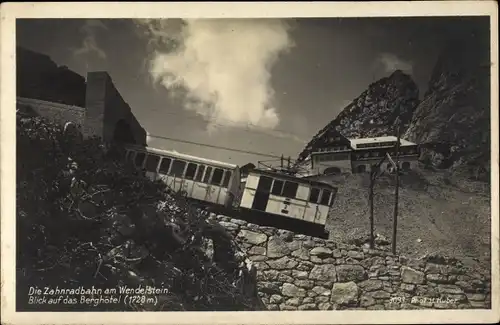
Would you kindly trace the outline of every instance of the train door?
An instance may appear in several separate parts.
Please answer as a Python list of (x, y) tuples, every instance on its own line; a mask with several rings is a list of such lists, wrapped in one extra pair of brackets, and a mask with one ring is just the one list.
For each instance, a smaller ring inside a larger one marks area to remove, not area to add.
[(211, 190), (213, 202), (217, 204), (223, 205), (225, 199), (226, 189), (222, 187), (222, 183), (225, 172), (224, 169), (219, 168), (215, 168), (213, 172), (211, 183)]
[(205, 198), (207, 190), (207, 184), (203, 183), (203, 177), (205, 173), (205, 170), (206, 166), (204, 165), (198, 165), (198, 167), (194, 180), (192, 195), (193, 198), (199, 200), (205, 200)]
[(272, 182), (272, 178), (264, 176), (260, 176), (259, 181), (255, 194), (252, 206), (252, 210), (253, 209), (261, 211), (266, 211), (267, 206), (269, 199)]
[(211, 176), (213, 168), (211, 167), (207, 167), (203, 179), (203, 184), (201, 184), (203, 188), (204, 192), (203, 200), (208, 202), (212, 202), (213, 192), (212, 186), (210, 184)]
[(152, 180), (155, 181), (157, 180), (159, 175), (157, 174), (158, 167), (160, 160), (160, 156), (151, 154), (148, 154), (146, 159), (145, 166), (146, 172), (146, 176)]
[(251, 173), (247, 175), (246, 180), (244, 178), (241, 187), (242, 185), (242, 190), (240, 202), (240, 207), (244, 208), (251, 209), (255, 196), (255, 190), (257, 187), (259, 180), (259, 176)]
[(295, 199), (296, 200), (292, 200), (292, 204), (290, 208), (290, 216), (297, 219), (303, 219), (304, 214), (306, 209), (307, 209), (309, 194), (309, 186), (304, 185), (299, 183)]
[(183, 187), (183, 191), (185, 191), (188, 197), (192, 197), (193, 195), (194, 185), (194, 181), (195, 175), (198, 165), (194, 163), (190, 162), (187, 165), (185, 173)]
[(171, 185), (171, 178), (169, 177), (169, 173), (172, 162), (172, 159), (167, 157), (163, 157), (161, 160), (160, 165), (158, 171), (158, 176), (160, 180), (161, 180), (170, 187)]
[(324, 225), (326, 222), (330, 208), (330, 204), (332, 193), (332, 191), (323, 188), (322, 192), (321, 197), (319, 201), (318, 208), (318, 212), (315, 219), (315, 222)]
[(172, 166), (170, 171), (170, 175), (173, 179), (172, 184), (171, 186), (174, 191), (181, 191), (183, 188), (184, 178), (183, 180), (184, 171), (186, 167), (187, 163), (185, 161), (179, 160), (177, 160), (177, 159), (173, 161)]
[(318, 202), (320, 197), (321, 191), (319, 188), (314, 187), (310, 187), (309, 197), (308, 202), (305, 209), (303, 219), (306, 221), (311, 222), (315, 222), (318, 215), (320, 213), (319, 208)]
[(240, 204), (239, 203), (241, 199), (241, 187), (242, 185), (240, 177), (240, 171), (238, 167), (235, 168), (235, 169), (231, 171), (231, 176), (229, 180), (228, 189), (228, 195), (225, 204), (226, 207), (235, 207)]

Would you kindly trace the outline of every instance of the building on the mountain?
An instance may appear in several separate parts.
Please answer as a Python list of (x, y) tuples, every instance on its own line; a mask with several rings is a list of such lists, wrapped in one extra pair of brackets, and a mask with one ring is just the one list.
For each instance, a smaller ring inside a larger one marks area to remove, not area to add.
[(334, 174), (346, 172), (350, 172), (352, 170), (351, 155), (351, 142), (339, 132), (334, 130), (332, 130), (325, 134), (321, 137), (322, 141), (321, 143), (317, 144), (316, 150), (311, 153), (310, 158), (310, 163), (314, 174)]
[[(312, 174), (317, 175), (347, 173), (359, 173), (370, 172), (373, 167), (380, 161), (382, 157), (388, 153), (394, 161), (395, 158), (397, 138), (394, 136), (389, 136), (370, 138), (348, 139), (338, 131), (332, 130), (323, 137), (323, 142), (318, 145), (315, 151), (311, 152), (310, 159)], [(400, 140), (400, 147), (398, 160), (400, 169), (406, 171), (415, 168), (418, 162), (419, 151), (417, 144), (401, 139)], [(381, 170), (390, 171), (393, 169), (391, 162), (387, 159), (380, 167)]]

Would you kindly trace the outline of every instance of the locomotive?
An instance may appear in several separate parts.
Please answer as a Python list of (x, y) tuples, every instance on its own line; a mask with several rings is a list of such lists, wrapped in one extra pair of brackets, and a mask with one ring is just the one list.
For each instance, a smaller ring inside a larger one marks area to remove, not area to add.
[(337, 192), (337, 188), (325, 183), (268, 170), (255, 168), (247, 170), (237, 165), (184, 154), (177, 152), (133, 145), (126, 145), (125, 150), (125, 159), (145, 172), (146, 176), (155, 181), (161, 180), (174, 191), (181, 191), (189, 199), (197, 203), (214, 208), (228, 215), (233, 215), (237, 218), (263, 225), (272, 226), (324, 238), (328, 237), (328, 233), (325, 229), (326, 222)]

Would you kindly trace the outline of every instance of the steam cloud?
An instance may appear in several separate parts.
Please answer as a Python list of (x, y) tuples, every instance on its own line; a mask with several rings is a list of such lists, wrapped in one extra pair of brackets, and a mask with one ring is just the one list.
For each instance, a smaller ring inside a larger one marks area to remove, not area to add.
[(411, 75), (413, 72), (413, 66), (412, 62), (404, 60), (393, 54), (389, 53), (382, 53), (378, 58), (378, 63), (381, 64), (385, 71), (386, 72), (391, 73), (397, 70), (400, 70), (406, 73)]
[(85, 37), (80, 48), (74, 50), (73, 53), (75, 55), (81, 55), (90, 53), (94, 53), (102, 59), (106, 59), (106, 55), (105, 51), (100, 48), (97, 44), (96, 39), (96, 33), (98, 29), (109, 30), (100, 20), (92, 19), (90, 20), (86, 20), (84, 25), (80, 29), (81, 32), (84, 33)]
[(271, 75), (270, 70), (280, 55), (290, 49), (293, 45), (288, 33), (290, 28), (285, 22), (278, 20), (230, 19), (170, 20), (137, 20), (136, 24), (149, 40), (148, 45), (154, 49), (152, 58), (149, 64), (149, 72), (155, 83), (159, 83), (171, 91), (180, 90), (185, 92), (185, 108), (205, 117), (212, 126), (217, 124), (241, 126), (265, 129), (273, 129), (280, 122), (276, 108), (272, 106), (274, 92), (270, 84)]

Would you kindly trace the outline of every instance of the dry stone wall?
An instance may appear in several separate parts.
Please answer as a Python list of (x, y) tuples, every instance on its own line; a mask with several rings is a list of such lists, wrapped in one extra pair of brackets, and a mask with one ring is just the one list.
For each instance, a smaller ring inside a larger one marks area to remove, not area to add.
[(418, 309), (431, 308), (444, 309), (491, 308), (490, 296), (491, 284), (489, 271), (474, 269), (458, 260), (434, 255), (418, 259), (392, 255), (390, 252), (342, 244), (329, 240), (316, 238), (270, 227), (265, 227), (219, 215), (212, 214), (210, 218), (226, 228), (234, 237), (240, 247), (257, 270), (258, 294), (268, 310), (321, 310), (344, 309)]

